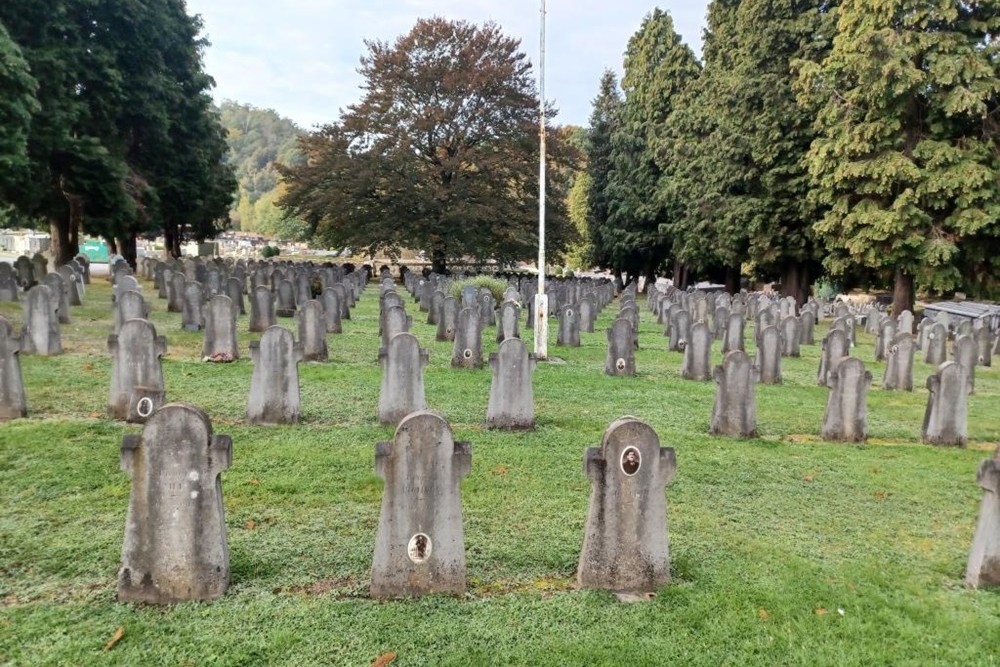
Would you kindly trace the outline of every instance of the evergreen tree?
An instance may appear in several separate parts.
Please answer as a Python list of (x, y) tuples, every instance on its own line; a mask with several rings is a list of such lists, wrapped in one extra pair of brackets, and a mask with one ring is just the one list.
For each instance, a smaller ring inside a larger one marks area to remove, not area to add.
[(608, 183), (611, 172), (611, 139), (616, 129), (622, 100), (618, 88), (617, 77), (613, 71), (606, 69), (602, 76), (598, 96), (594, 99), (586, 145), (587, 163), (587, 199), (586, 228), (590, 242), (587, 263), (602, 268), (616, 268), (608, 235), (609, 221)]
[(647, 280), (654, 278), (669, 256), (671, 244), (669, 238), (661, 232), (661, 226), (669, 223), (666, 216), (668, 209), (659, 202), (656, 194), (662, 171), (655, 157), (655, 138), (682, 92), (699, 74), (699, 65), (691, 49), (682, 42), (668, 13), (657, 8), (645, 18), (639, 30), (630, 38), (625, 56), (622, 86), (625, 95), (611, 143), (611, 170), (606, 191), (609, 203), (608, 224), (603, 231), (605, 246), (611, 248), (612, 266), (630, 276), (646, 275)]
[(802, 63), (798, 85), (800, 101), (817, 112), (816, 126), (819, 133), (807, 157), (818, 201), (830, 209), (815, 228), (826, 245), (826, 267), (836, 275), (870, 267), (895, 284), (894, 312), (913, 307), (915, 285), (940, 292), (966, 285), (975, 293), (995, 289), (1000, 268), (997, 239), (1000, 234), (1000, 200), (998, 126), (1000, 91), (996, 36), (1000, 28), (1000, 2), (928, 3), (911, 0), (889, 0), (877, 3), (843, 0), (838, 9), (837, 33), (830, 53), (824, 60)]
[(38, 87), (37, 83), (30, 73), (28, 65), (20, 49), (10, 36), (2, 24), (0, 24), (0, 194), (7, 188), (16, 186), (20, 176), (22, 181), (28, 165), (27, 140), (30, 127), (31, 116), (38, 111), (38, 103), (35, 95)]

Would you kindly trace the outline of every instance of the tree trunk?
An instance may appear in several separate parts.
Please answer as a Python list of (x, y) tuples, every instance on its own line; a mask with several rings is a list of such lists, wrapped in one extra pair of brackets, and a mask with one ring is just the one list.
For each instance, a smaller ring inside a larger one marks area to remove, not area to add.
[(116, 237), (117, 252), (122, 255), (134, 271), (137, 267), (137, 243), (135, 231), (129, 231), (123, 236)]
[(785, 266), (782, 275), (782, 292), (783, 296), (792, 296), (795, 300), (798, 306), (804, 305), (809, 297), (810, 285), (808, 270), (804, 263), (794, 262)]
[(684, 268), (682, 263), (675, 260), (673, 267), (672, 278), (673, 285), (679, 289), (681, 289), (682, 277), (683, 270)]
[(648, 294), (650, 290), (656, 282), (657, 278), (655, 269), (651, 268), (647, 268), (645, 275), (644, 293)]
[(79, 245), (74, 243), (70, 232), (71, 222), (68, 212), (49, 217), (51, 239), (50, 246), (50, 251), (53, 261), (55, 267), (64, 265), (74, 258), (79, 253)]
[(729, 266), (725, 268), (725, 291), (730, 294), (733, 295), (740, 291), (741, 269), (739, 266)]
[(172, 223), (167, 223), (164, 227), (164, 253), (166, 257), (179, 258), (181, 254), (180, 243), (180, 231), (178, 226)]
[(908, 309), (912, 312), (915, 298), (914, 291), (914, 276), (897, 269), (895, 275), (895, 279), (892, 310), (892, 314), (894, 318), (898, 318), (899, 314)]

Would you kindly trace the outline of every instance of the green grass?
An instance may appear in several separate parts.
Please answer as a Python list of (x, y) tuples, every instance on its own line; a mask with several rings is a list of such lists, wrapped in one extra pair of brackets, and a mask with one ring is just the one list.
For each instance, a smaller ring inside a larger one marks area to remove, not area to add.
[[(369, 665), (383, 653), (395, 652), (394, 665), (1000, 665), (1000, 592), (965, 590), (964, 571), (981, 495), (974, 472), (1000, 439), (1000, 369), (977, 369), (967, 449), (932, 448), (918, 442), (927, 390), (906, 394), (879, 390), (883, 365), (872, 363), (872, 338), (863, 335), (856, 352), (877, 378), (869, 395), (870, 441), (862, 446), (820, 442), (818, 437), (827, 391), (814, 383), (820, 348), (805, 346), (802, 359), (784, 359), (784, 385), (757, 387), (760, 439), (711, 438), (707, 433), (715, 386), (679, 379), (680, 353), (666, 353), (666, 340), (643, 304), (638, 378), (604, 377), (605, 330), (617, 306), (611, 305), (576, 350), (549, 346), (564, 363), (541, 364), (534, 375), (538, 428), (534, 433), (491, 432), (483, 427), (491, 374), (450, 368), (450, 345), (434, 342), (434, 329), (407, 296), (415, 333), (432, 354), (425, 378), (428, 403), (451, 423), (457, 439), (472, 442), (473, 470), (462, 485), (469, 584), (467, 595), (379, 603), (366, 597), (382, 487), (373, 470), (375, 443), (393, 436), (375, 421), (380, 375), (377, 363), (377, 286), (368, 289), (341, 335), (330, 336), (330, 362), (300, 365), (303, 424), (291, 427), (255, 427), (242, 423), (251, 371), (244, 332), (240, 362), (214, 365), (200, 362), (201, 335), (180, 331), (180, 320), (146, 284), (158, 332), (169, 338), (164, 368), (169, 399), (199, 404), (211, 417), (216, 431), (233, 437), (233, 465), (223, 476), (233, 582), (222, 600), (163, 608), (118, 604), (114, 592), (130, 484), (117, 465), (121, 437), (140, 428), (105, 419), (110, 363), (104, 344), (111, 327), (110, 289), (96, 281), (64, 330), (64, 356), (22, 358), (30, 418), (0, 424), (0, 663), (19, 665)], [(611, 421), (627, 413), (648, 421), (677, 453), (677, 478), (668, 490), (673, 583), (648, 602), (627, 606), (606, 593), (574, 589), (589, 491), (581, 460)], [(0, 313), (20, 325), (20, 305), (0, 303)], [(120, 626), (125, 635), (113, 648), (102, 650)], [(931, 369), (917, 361), (918, 388)], [(484, 338), (487, 353), (495, 348), (491, 329)]]

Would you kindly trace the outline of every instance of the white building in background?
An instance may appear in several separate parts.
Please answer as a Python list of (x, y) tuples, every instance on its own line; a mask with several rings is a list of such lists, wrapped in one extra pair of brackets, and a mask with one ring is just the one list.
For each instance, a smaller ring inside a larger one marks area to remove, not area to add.
[(49, 250), (51, 243), (51, 238), (49, 234), (28, 230), (5, 230), (0, 230), (0, 251), (11, 254), (30, 256), (37, 252), (45, 252)]

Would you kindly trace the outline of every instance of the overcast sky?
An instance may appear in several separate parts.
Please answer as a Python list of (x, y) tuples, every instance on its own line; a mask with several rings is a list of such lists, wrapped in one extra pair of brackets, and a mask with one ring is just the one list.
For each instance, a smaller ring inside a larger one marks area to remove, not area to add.
[[(341, 108), (360, 99), (360, 78), (356, 71), (367, 38), (390, 41), (410, 30), (417, 19), (438, 16), (480, 23), (493, 19), (506, 34), (521, 39), (523, 51), (537, 64), (539, 51), (540, 0), (280, 0), (186, 0), (189, 13), (202, 15), (204, 34), (211, 43), (205, 55), (205, 69), (217, 81), (213, 94), (218, 102), (227, 99), (273, 109), (307, 129), (337, 119)], [(638, 29), (644, 16), (658, 5), (632, 0), (547, 0), (546, 57), (546, 97), (560, 109), (557, 124), (586, 125), (603, 70), (611, 67), (621, 74), (622, 57), (629, 37)], [(699, 54), (707, 0), (667, 0), (658, 6), (670, 12), (684, 41)]]

